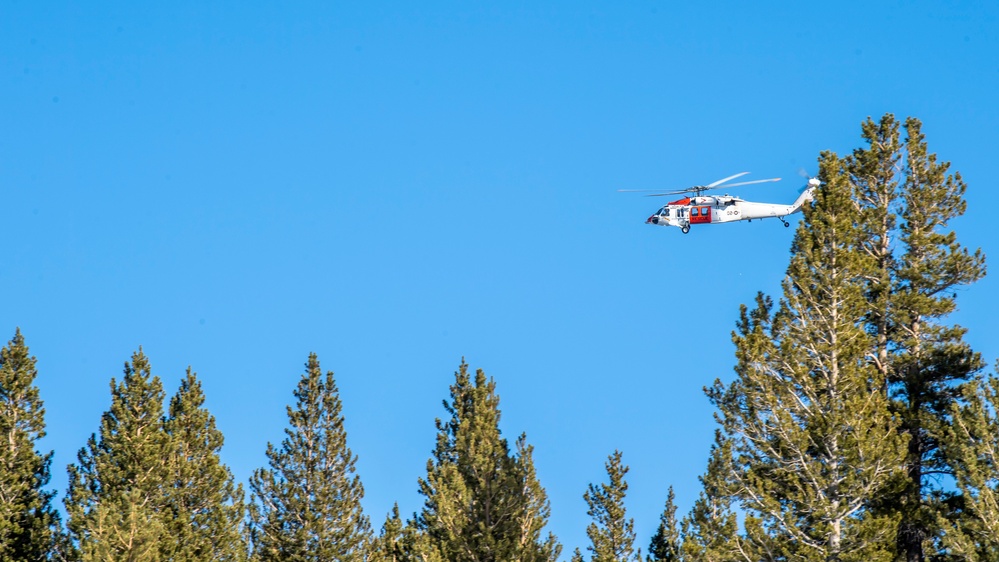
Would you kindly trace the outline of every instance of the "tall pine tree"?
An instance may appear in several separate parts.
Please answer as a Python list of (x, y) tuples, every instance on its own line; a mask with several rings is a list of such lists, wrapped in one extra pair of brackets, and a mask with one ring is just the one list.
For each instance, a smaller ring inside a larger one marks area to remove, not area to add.
[(628, 562), (640, 560), (640, 556), (635, 552), (634, 545), (635, 536), (633, 519), (627, 518), (624, 501), (628, 487), (625, 477), (630, 468), (622, 463), (622, 452), (616, 451), (609, 456), (605, 466), (609, 482), (598, 484), (590, 484), (584, 496), (588, 509), (587, 513), (592, 519), (586, 531), (591, 543), (587, 548), (591, 554), (591, 562)]
[(842, 161), (828, 152), (820, 160), (820, 187), (796, 234), (780, 307), (772, 312), (769, 299), (760, 296), (753, 312), (743, 308), (736, 336), (738, 378), (729, 386), (717, 381), (708, 394), (718, 408), (723, 426), (734, 447), (728, 485), (747, 512), (746, 535), (763, 559), (798, 558), (808, 560), (890, 560), (895, 552), (884, 545), (892, 522), (867, 510), (871, 498), (882, 494), (901, 464), (903, 440), (898, 436), (886, 399), (886, 381), (869, 361), (872, 339), (863, 328), (868, 309), (866, 281), (876, 268), (871, 257), (857, 250), (864, 233), (856, 226), (851, 188)]
[(169, 441), (168, 469), (163, 510), (164, 534), (160, 542), (163, 559), (190, 562), (228, 561), (237, 562), (247, 560), (248, 550), (242, 528), (245, 511), (242, 487), (236, 485), (232, 474), (219, 458), (224, 436), (216, 427), (214, 418), (204, 407), (205, 398), (196, 375), (189, 367), (177, 393), (171, 400), (165, 428)]
[(445, 421), (437, 420), (438, 436), (432, 459), (427, 463), (428, 477), (420, 480), (420, 491), (426, 497), (425, 506), (416, 523), (425, 538), (424, 560), (439, 557), (450, 562), (544, 562), (557, 560), (561, 547), (552, 534), (543, 539), (541, 533), (548, 520), (550, 510), (546, 494), (537, 479), (532, 460), (532, 448), (527, 445), (523, 435), (516, 441), (516, 451), (512, 454), (498, 427), (500, 418), (499, 399), (495, 392), (495, 383), (478, 370), (473, 383), (464, 360), (455, 374), (455, 382), (451, 387), (451, 401), (443, 403), (451, 419)]
[(296, 405), (287, 409), (289, 425), (279, 449), (268, 443), (267, 453), (269, 467), (256, 470), (249, 481), (252, 494), (250, 510), (253, 558), (261, 562), (362, 561), (367, 558), (371, 534), (369, 521), (362, 511), (363, 486), (355, 470), (356, 457), (348, 447), (341, 400), (331, 371), (323, 375), (316, 354), (310, 354), (303, 374), (294, 393)]
[(159, 378), (152, 375), (149, 361), (140, 348), (125, 365), (122, 382), (111, 379), (112, 402), (110, 409), (103, 414), (99, 434), (91, 436), (86, 447), (80, 450), (77, 464), (69, 466), (69, 488), (65, 501), (69, 530), (83, 562), (116, 560), (132, 562), (156, 561), (161, 559), (159, 549), (163, 528), (160, 512), (163, 501), (169, 451), (166, 435), (163, 429), (163, 389)]
[(50, 479), (51, 452), (43, 455), (36, 450), (37, 441), (45, 436), (44, 410), (35, 381), (37, 375), (35, 358), (30, 355), (21, 332), (17, 329), (13, 338), (0, 352), (0, 562), (50, 559), (55, 553), (61, 537), (58, 513), (52, 504), (53, 492), (44, 490)]
[(933, 522), (942, 505), (936, 499), (941, 488), (932, 485), (936, 474), (949, 472), (950, 461), (943, 456), (939, 446), (948, 410), (961, 393), (961, 387), (982, 365), (981, 360), (963, 340), (964, 328), (946, 325), (943, 319), (956, 308), (954, 288), (978, 281), (985, 273), (984, 257), (979, 250), (972, 254), (958, 243), (954, 232), (946, 230), (950, 221), (964, 213), (966, 206), (963, 197), (966, 187), (959, 174), (948, 174), (949, 162), (937, 162), (936, 155), (930, 154), (918, 120), (909, 117), (904, 126), (906, 133), (905, 154), (906, 160), (900, 240), (905, 249), (899, 259), (894, 307), (896, 352), (893, 370), (893, 396), (902, 419), (902, 430), (910, 437), (906, 464), (908, 480), (898, 504), (903, 514), (898, 540), (908, 562), (922, 562), (925, 558), (924, 545), (934, 535)]
[(897, 264), (894, 254), (899, 202), (898, 171), (902, 157), (900, 127), (892, 115), (885, 115), (877, 124), (869, 117), (861, 126), (861, 135), (867, 144), (866, 148), (857, 149), (843, 161), (852, 186), (858, 226), (860, 231), (859, 248), (871, 261), (872, 269), (865, 274), (868, 309), (866, 321), (875, 346), (869, 357), (882, 378), (888, 380), (891, 373), (891, 363), (889, 356), (894, 274)]
[(889, 382), (893, 408), (908, 443), (904, 474), (900, 479), (898, 492), (879, 509), (901, 515), (896, 540), (906, 562), (923, 562), (938, 537), (937, 514), (949, 509), (951, 494), (936, 476), (952, 473), (951, 460), (946, 458), (940, 444), (951, 406), (960, 400), (962, 386), (982, 366), (979, 358), (963, 341), (964, 329), (944, 323), (947, 315), (955, 309), (956, 287), (972, 284), (985, 274), (984, 257), (979, 250), (972, 253), (958, 243), (954, 231), (948, 231), (950, 221), (964, 213), (966, 187), (959, 174), (949, 174), (950, 164), (929, 153), (919, 120), (909, 117), (903, 126), (889, 113), (876, 122), (869, 118), (861, 127), (867, 147), (855, 150), (846, 163), (854, 193), (859, 226), (863, 233), (860, 249), (874, 260), (874, 270), (866, 277), (869, 308), (866, 326), (877, 341), (869, 354), (874, 365)]

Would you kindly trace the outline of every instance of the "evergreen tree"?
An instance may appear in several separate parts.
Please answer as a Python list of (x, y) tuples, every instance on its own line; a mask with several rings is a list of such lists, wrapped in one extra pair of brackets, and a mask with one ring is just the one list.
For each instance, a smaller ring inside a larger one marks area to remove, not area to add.
[(660, 523), (650, 542), (647, 562), (680, 562), (680, 535), (676, 517), (675, 495), (672, 486), (670, 486), (664, 510), (660, 517)]
[(872, 269), (866, 274), (868, 306), (867, 324), (874, 341), (875, 348), (870, 357), (882, 378), (888, 380), (891, 373), (891, 362), (889, 358), (891, 316), (893, 311), (892, 300), (897, 263), (895, 259), (893, 242), (896, 236), (897, 216), (900, 195), (897, 174), (902, 158), (900, 128), (893, 116), (889, 114), (876, 123), (870, 117), (861, 125), (862, 135), (868, 146), (854, 151), (844, 162), (854, 193), (854, 203), (858, 218), (857, 223), (860, 230), (859, 248), (871, 261)]
[(286, 436), (279, 449), (268, 443), (267, 452), (269, 467), (256, 470), (249, 481), (252, 494), (250, 510), (253, 558), (262, 562), (357, 561), (365, 560), (371, 537), (369, 520), (362, 512), (363, 487), (355, 469), (356, 458), (347, 446), (342, 406), (332, 371), (323, 376), (317, 356), (310, 353), (304, 373), (295, 390), (296, 406), (287, 408), (290, 427), (285, 430)]
[(897, 503), (902, 515), (898, 542), (908, 562), (921, 562), (925, 559), (924, 545), (934, 534), (935, 514), (944, 506), (936, 500), (942, 490), (931, 484), (934, 474), (950, 472), (948, 459), (944, 458), (940, 446), (947, 413), (962, 391), (961, 387), (982, 365), (981, 359), (963, 340), (964, 328), (944, 325), (943, 319), (956, 308), (954, 288), (975, 282), (985, 274), (984, 257), (979, 250), (972, 254), (958, 243), (954, 231), (945, 232), (949, 221), (963, 214), (967, 205), (963, 198), (966, 187), (959, 174), (948, 175), (949, 163), (938, 163), (935, 155), (929, 154), (919, 121), (910, 117), (905, 123), (906, 139), (905, 145), (906, 159), (900, 239), (905, 248), (899, 260), (894, 301), (894, 344), (896, 348), (893, 369), (893, 397), (902, 420), (902, 429), (909, 438), (907, 461), (907, 483)]
[(416, 522), (412, 520), (404, 522), (400, 516), (398, 505), (395, 505), (383, 524), (381, 536), (376, 539), (369, 561), (376, 562), (444, 562), (438, 550), (431, 544), (427, 535), (417, 528)]
[(84, 562), (109, 560), (139, 562), (160, 560), (159, 545), (162, 538), (163, 526), (159, 511), (163, 505), (169, 447), (163, 427), (163, 389), (159, 378), (152, 375), (149, 361), (140, 348), (125, 365), (123, 381), (111, 380), (112, 403), (110, 409), (103, 414), (98, 435), (92, 435), (78, 455), (79, 465), (69, 465), (69, 488), (65, 502), (68, 518), (68, 528)]
[(232, 474), (218, 456), (223, 443), (223, 434), (216, 428), (214, 418), (204, 407), (205, 398), (196, 375), (189, 369), (176, 395), (171, 399), (165, 428), (170, 441), (166, 494), (164, 506), (164, 534), (160, 546), (164, 560), (203, 561), (246, 561), (248, 550), (242, 531), (242, 523), (245, 511), (242, 487), (235, 484)]
[[(690, 512), (681, 522), (680, 559), (695, 562), (732, 562), (767, 558), (760, 556), (751, 556), (753, 543), (738, 535), (738, 524), (735, 513), (731, 509), (732, 499), (735, 495), (728, 487), (728, 475), (735, 469), (731, 465), (731, 443), (725, 439), (721, 430), (716, 430), (715, 443), (712, 447), (706, 473), (699, 478), (703, 488)], [(749, 520), (750, 532), (755, 531), (751, 514)]]
[(634, 553), (634, 521), (626, 516), (624, 500), (628, 487), (625, 477), (629, 469), (622, 461), (622, 452), (615, 451), (605, 464), (609, 483), (596, 485), (590, 484), (584, 498), (588, 507), (587, 513), (592, 519), (586, 531), (591, 543), (587, 548), (591, 553), (591, 562), (629, 562), (633, 560), (640, 560), (640, 556)]
[(382, 527), (380, 536), (374, 541), (371, 559), (381, 562), (402, 562), (407, 559), (404, 552), (404, 539), (405, 526), (399, 511), (398, 504), (394, 504), (393, 508)]
[(953, 423), (947, 427), (944, 439), (944, 448), (953, 465), (956, 483), (961, 492), (961, 517), (954, 521), (948, 521), (941, 517), (941, 526), (946, 530), (942, 542), (947, 551), (955, 557), (980, 562), (999, 562), (999, 377), (994, 375), (981, 380), (974, 380), (964, 388), (965, 406), (952, 405), (951, 411)]
[(721, 423), (732, 444), (728, 486), (747, 513), (745, 534), (763, 559), (843, 560), (891, 560), (893, 549), (884, 547), (892, 522), (867, 510), (870, 499), (882, 494), (901, 465), (903, 443), (888, 408), (885, 380), (868, 360), (873, 343), (863, 328), (868, 309), (866, 282), (877, 268), (870, 256), (857, 250), (865, 233), (856, 224), (851, 189), (843, 164), (834, 154), (824, 153), (820, 159), (820, 187), (796, 234), (780, 307), (773, 313), (771, 300), (761, 295), (752, 313), (743, 307), (734, 343), (737, 349), (737, 380), (727, 387), (718, 380), (708, 394), (719, 410)]
[(0, 352), (0, 562), (10, 562), (26, 560), (46, 560), (53, 556), (60, 541), (59, 515), (52, 504), (53, 492), (44, 490), (50, 479), (51, 452), (43, 455), (36, 451), (36, 442), (45, 436), (44, 409), (34, 382), (37, 375), (35, 358), (30, 355), (21, 332), (17, 329), (13, 338)]
[(985, 274), (984, 257), (979, 250), (972, 254), (957, 242), (955, 233), (946, 231), (950, 221), (964, 213), (966, 187), (959, 174), (948, 174), (950, 164), (929, 153), (919, 120), (907, 118), (902, 139), (900, 123), (889, 113), (876, 123), (869, 118), (862, 126), (862, 135), (868, 146), (854, 151), (846, 162), (854, 192), (862, 236), (860, 249), (874, 260), (875, 270), (867, 276), (869, 307), (867, 329), (877, 339), (870, 354), (873, 363), (890, 383), (893, 410), (901, 421), (900, 430), (908, 440), (905, 471), (899, 481), (900, 490), (877, 509), (901, 515), (897, 536), (898, 547), (907, 562), (920, 562), (926, 558), (925, 548), (938, 538), (937, 515), (956, 504), (934, 475), (951, 473), (950, 463), (939, 446), (951, 406), (960, 399), (962, 386), (982, 364), (963, 340), (964, 329), (945, 325), (944, 318), (955, 309), (955, 287), (973, 283)]
[(436, 557), (453, 562), (540, 562), (557, 560), (561, 548), (552, 534), (542, 540), (541, 534), (549, 515), (549, 505), (545, 492), (538, 482), (533, 465), (532, 452), (523, 435), (516, 441), (516, 452), (512, 454), (498, 427), (500, 416), (494, 382), (478, 369), (473, 383), (463, 360), (451, 389), (451, 402), (443, 403), (451, 418), (445, 422), (437, 419), (438, 436), (432, 459), (427, 462), (427, 479), (420, 479), (420, 491), (426, 497), (424, 509), (415, 522), (426, 540), (424, 556), (427, 560)]

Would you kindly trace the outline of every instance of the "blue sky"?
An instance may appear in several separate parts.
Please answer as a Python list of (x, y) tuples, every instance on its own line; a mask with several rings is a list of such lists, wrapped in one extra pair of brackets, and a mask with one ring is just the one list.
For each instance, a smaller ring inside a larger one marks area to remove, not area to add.
[[(462, 357), (497, 380), (507, 437), (526, 432), (552, 505), (551, 528), (570, 551), (586, 545), (585, 487), (602, 479), (606, 455), (619, 448), (630, 466), (628, 507), (644, 550), (672, 484), (683, 513), (695, 499), (715, 425), (701, 387), (733, 373), (731, 334), (739, 307), (760, 290), (777, 294), (793, 231), (770, 221), (696, 228), (689, 234), (642, 224), (661, 201), (617, 193), (616, 188), (679, 188), (750, 170), (749, 179), (782, 176), (783, 182), (742, 188), (748, 199), (790, 203), (822, 149), (845, 153), (860, 145), (859, 124), (886, 112), (921, 118), (931, 151), (952, 162), (968, 183), (968, 213), (954, 224), (963, 243), (999, 256), (992, 194), (999, 169), (994, 140), (999, 127), (999, 6), (989, 2), (691, 3), (669, 2), (301, 2), (46, 3), (0, 1), (0, 186), (5, 243), (0, 266), (0, 328), (5, 342), (19, 325), (37, 359), (49, 433), (42, 446), (55, 450), (52, 487), (65, 491), (65, 471), (109, 404), (108, 382), (141, 344), (172, 395), (189, 364), (198, 372), (226, 442), (223, 458), (241, 482), (264, 461), (265, 443), (280, 441), (292, 392), (310, 350), (338, 377), (352, 447), (366, 491), (365, 507), (377, 528), (396, 500), (405, 514), (418, 510), (417, 478), (423, 475), (448, 385)], [(955, 321), (969, 328), (968, 339), (991, 363), (999, 355), (998, 286), (994, 276), (961, 291)]]

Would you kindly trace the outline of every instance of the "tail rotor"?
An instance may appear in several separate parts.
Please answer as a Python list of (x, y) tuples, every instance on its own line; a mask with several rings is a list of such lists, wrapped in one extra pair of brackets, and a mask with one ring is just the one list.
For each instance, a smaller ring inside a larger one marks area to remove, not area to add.
[(806, 185), (799, 189), (799, 193), (800, 193), (807, 189), (820, 187), (821, 183), (817, 177), (811, 175), (803, 168), (798, 168), (798, 175), (806, 179), (807, 181)]

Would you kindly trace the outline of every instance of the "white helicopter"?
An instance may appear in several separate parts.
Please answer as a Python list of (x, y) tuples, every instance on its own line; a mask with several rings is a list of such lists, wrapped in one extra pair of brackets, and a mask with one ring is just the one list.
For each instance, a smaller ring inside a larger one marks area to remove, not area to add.
[[(667, 203), (646, 220), (646, 224), (679, 227), (684, 234), (688, 233), (692, 224), (713, 224), (767, 218), (779, 218), (786, 228), (789, 224), (785, 217), (800, 211), (803, 204), (811, 200), (814, 190), (821, 184), (817, 178), (810, 178), (806, 187), (792, 204), (788, 205), (770, 203), (750, 202), (727, 194), (720, 196), (701, 196), (703, 192), (708, 190), (779, 181), (781, 178), (774, 178), (725, 184), (729, 181), (744, 176), (750, 172), (741, 172), (706, 185), (672, 191), (650, 194), (646, 196), (664, 196), (688, 194), (686, 197)], [(617, 190), (621, 192), (637, 192), (653, 190)]]

